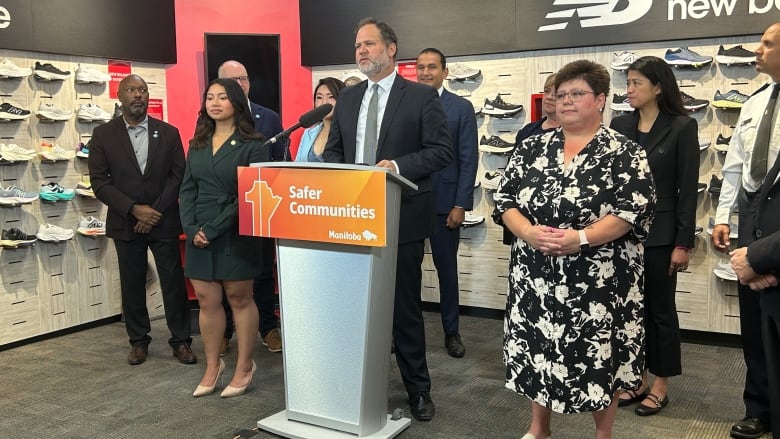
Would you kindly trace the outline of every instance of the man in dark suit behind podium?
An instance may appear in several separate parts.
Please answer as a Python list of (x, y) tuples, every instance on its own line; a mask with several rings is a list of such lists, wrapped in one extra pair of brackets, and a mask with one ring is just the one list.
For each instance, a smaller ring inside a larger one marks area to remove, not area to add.
[[(426, 360), (425, 335), (421, 306), (421, 268), (425, 238), (431, 235), (434, 225), (434, 215), (430, 175), (449, 164), (454, 155), (446, 120), (437, 92), (432, 87), (407, 81), (396, 74), (397, 36), (387, 24), (368, 17), (360, 22), (356, 30), (355, 57), (359, 68), (369, 79), (342, 91), (335, 109), (330, 134), (323, 154), (324, 162), (365, 163), (387, 168), (414, 182), (419, 188), (416, 192), (406, 191), (402, 194), (400, 212), (393, 331), (396, 359), (408, 394), (412, 415), (423, 422), (432, 419), (436, 410), (430, 395), (431, 383)], [(369, 121), (374, 121), (375, 127), (370, 126)]]

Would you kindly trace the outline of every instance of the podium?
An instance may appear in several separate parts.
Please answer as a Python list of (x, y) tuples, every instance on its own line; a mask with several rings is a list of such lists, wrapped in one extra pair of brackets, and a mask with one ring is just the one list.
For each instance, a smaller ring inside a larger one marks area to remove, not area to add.
[(383, 168), (343, 164), (270, 162), (239, 169), (239, 213), (241, 233), (277, 238), (277, 261), (282, 328), (286, 410), (257, 422), (259, 428), (289, 438), (393, 438), (411, 424), (410, 418), (395, 419), (389, 415), (387, 402), (398, 233), (398, 217), (402, 189), (417, 189), (410, 181)]

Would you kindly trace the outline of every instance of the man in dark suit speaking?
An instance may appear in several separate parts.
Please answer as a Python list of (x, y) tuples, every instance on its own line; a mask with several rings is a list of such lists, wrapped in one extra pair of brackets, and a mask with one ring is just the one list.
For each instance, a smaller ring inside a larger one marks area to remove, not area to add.
[(370, 18), (361, 21), (356, 29), (355, 56), (360, 71), (369, 79), (342, 91), (335, 109), (330, 133), (323, 155), (325, 162), (364, 163), (387, 168), (414, 182), (419, 188), (416, 192), (404, 192), (401, 200), (397, 259), (393, 332), (397, 362), (408, 394), (412, 414), (416, 419), (426, 421), (432, 419), (435, 409), (430, 394), (431, 383), (426, 360), (425, 335), (421, 306), (421, 268), (425, 238), (431, 235), (434, 225), (434, 215), (430, 175), (449, 164), (454, 155), (448, 131), (447, 121), (436, 91), (432, 87), (407, 81), (395, 73), (397, 38), (394, 31), (386, 23)]
[(171, 335), (169, 342), (174, 354), (181, 363), (193, 364), (197, 360), (190, 348), (190, 318), (179, 248), (179, 235), (182, 231), (179, 215), (178, 197), (185, 167), (184, 151), (178, 129), (164, 122), (147, 116), (149, 92), (146, 82), (139, 75), (131, 74), (120, 81), (118, 95), (124, 115), (94, 129), (90, 144), (89, 167), (91, 183), (96, 197), (108, 206), (106, 225), (106, 235), (114, 240), (119, 268), (123, 315), (132, 348), (127, 360), (130, 365), (138, 365), (146, 360), (151, 329), (146, 302), (147, 250), (151, 249), (160, 281), (166, 319)]

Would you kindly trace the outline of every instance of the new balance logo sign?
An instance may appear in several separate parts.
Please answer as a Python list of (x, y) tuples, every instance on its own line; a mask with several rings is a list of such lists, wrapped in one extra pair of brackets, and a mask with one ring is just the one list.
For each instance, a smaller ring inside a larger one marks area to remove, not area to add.
[(9, 27), (11, 23), (11, 17), (10, 13), (6, 7), (0, 6), (0, 29), (3, 29)]
[(618, 25), (634, 22), (644, 16), (651, 8), (653, 1), (649, 0), (554, 0), (553, 6), (566, 6), (570, 8), (548, 13), (544, 18), (549, 22), (555, 21), (557, 23), (540, 26), (537, 31), (543, 31), (564, 30), (572, 20), (575, 14), (579, 17), (579, 25), (583, 28)]

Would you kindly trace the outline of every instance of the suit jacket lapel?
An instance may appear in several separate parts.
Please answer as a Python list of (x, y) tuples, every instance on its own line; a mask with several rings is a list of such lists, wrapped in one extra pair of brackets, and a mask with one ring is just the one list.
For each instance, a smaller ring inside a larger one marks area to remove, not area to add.
[(157, 152), (159, 146), (160, 130), (160, 125), (156, 119), (149, 117), (148, 128), (149, 128), (148, 137), (148, 148), (146, 166), (144, 172), (149, 169), (151, 169), (152, 163)]
[(445, 111), (445, 114), (448, 114), (448, 110), (452, 105), (451, 93), (444, 89), (440, 97), (440, 101)]
[[(647, 155), (649, 155), (657, 148), (660, 143), (667, 135), (671, 129), (671, 117), (663, 113), (659, 113), (647, 137), (646, 145), (643, 145), (646, 151)], [(638, 121), (638, 114), (637, 116), (637, 123)]]
[(405, 93), (405, 80), (399, 75), (397, 75), (393, 83), (382, 118), (382, 122), (379, 134), (377, 149), (377, 159), (382, 156), (380, 152), (383, 148), (387, 136), (394, 116), (399, 107)]

